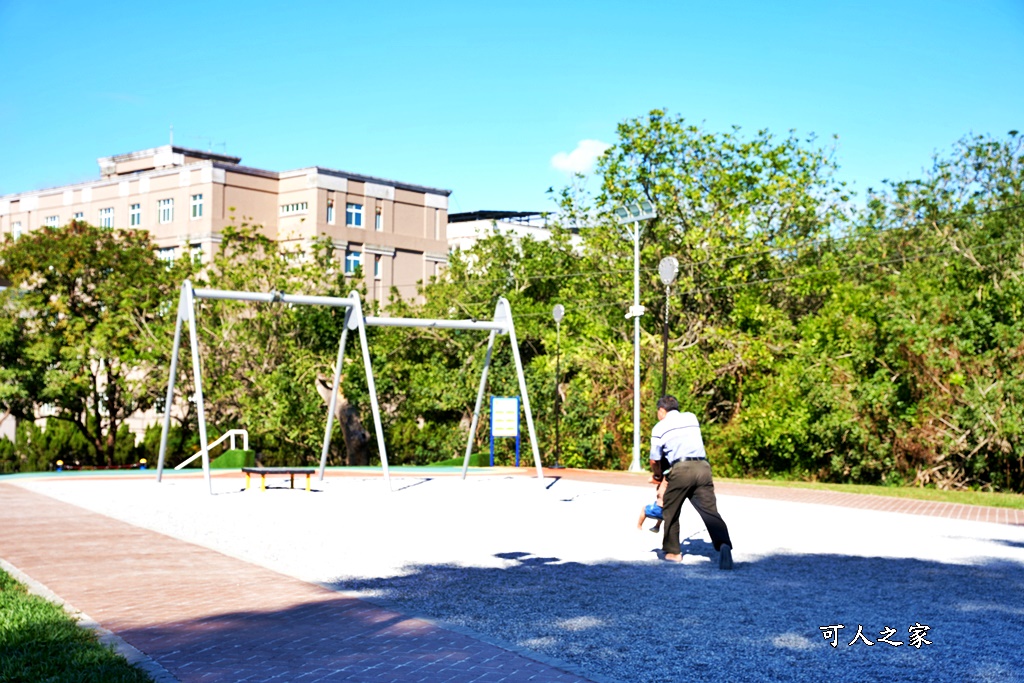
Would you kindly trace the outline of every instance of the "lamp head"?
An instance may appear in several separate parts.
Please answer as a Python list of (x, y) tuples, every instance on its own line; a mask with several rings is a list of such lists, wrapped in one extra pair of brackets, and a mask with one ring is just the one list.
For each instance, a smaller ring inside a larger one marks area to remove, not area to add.
[(641, 200), (637, 202), (615, 207), (612, 211), (620, 223), (633, 223), (649, 219), (655, 218), (657, 214), (651, 202), (646, 200)]
[(665, 286), (669, 286), (675, 281), (678, 271), (678, 260), (673, 256), (667, 256), (661, 260), (658, 267), (660, 279)]

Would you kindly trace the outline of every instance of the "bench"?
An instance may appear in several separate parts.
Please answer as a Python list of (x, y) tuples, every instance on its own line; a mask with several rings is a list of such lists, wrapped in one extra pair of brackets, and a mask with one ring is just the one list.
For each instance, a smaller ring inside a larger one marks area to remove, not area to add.
[(243, 467), (242, 470), (246, 477), (246, 484), (245, 488), (248, 489), (250, 484), (250, 476), (258, 473), (261, 477), (261, 490), (266, 490), (265, 477), (268, 475), (286, 474), (290, 476), (291, 488), (294, 489), (294, 478), (296, 474), (302, 475), (306, 475), (306, 490), (310, 492), (311, 488), (310, 480), (311, 476), (316, 470), (312, 468), (267, 467)]

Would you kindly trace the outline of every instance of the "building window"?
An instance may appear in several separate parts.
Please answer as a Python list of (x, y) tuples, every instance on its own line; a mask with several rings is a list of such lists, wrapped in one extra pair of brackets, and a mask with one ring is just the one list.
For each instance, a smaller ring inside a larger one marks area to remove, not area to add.
[(382, 208), (378, 206), (375, 209), (375, 221), (374, 225), (376, 231), (383, 231), (383, 223)]
[(168, 247), (157, 249), (156, 254), (159, 260), (165, 261), (169, 265), (174, 263), (176, 256), (176, 247)]
[(22, 224), (19, 220), (12, 223), (12, 231), (13, 239), (15, 240), (19, 239), (22, 233)]
[(174, 209), (173, 208), (173, 198), (164, 199), (158, 200), (158, 209), (159, 223), (164, 224), (171, 223), (173, 220)]
[(355, 274), (357, 268), (361, 268), (362, 264), (362, 252), (355, 250), (348, 250), (346, 254), (345, 267), (345, 275), (351, 275)]
[(355, 227), (362, 227), (363, 204), (347, 203), (346, 206), (346, 226)]
[(382, 264), (381, 266), (382, 259), (380, 255), (374, 255), (374, 275), (375, 279), (382, 279)]
[(298, 214), (308, 212), (308, 202), (298, 202), (282, 205), (280, 208), (280, 214), (281, 216)]
[(202, 261), (203, 253), (203, 247), (201, 243), (195, 243), (191, 245), (190, 251), (190, 255), (193, 260), (197, 260)]
[(335, 220), (335, 212), (334, 199), (327, 199), (327, 208), (326, 219), (328, 224), (334, 224)]
[(78, 221), (84, 220), (84, 212), (74, 212), (73, 216), (73, 220)]
[(53, 215), (45, 217), (44, 226), (55, 228), (59, 226), (59, 215)]
[(191, 197), (191, 219), (195, 220), (203, 217), (203, 194), (193, 194)]
[(107, 207), (99, 210), (99, 219), (100, 227), (105, 228), (113, 228), (114, 218), (114, 211), (113, 207)]
[(130, 226), (134, 227), (141, 225), (141, 204), (136, 203), (130, 206)]

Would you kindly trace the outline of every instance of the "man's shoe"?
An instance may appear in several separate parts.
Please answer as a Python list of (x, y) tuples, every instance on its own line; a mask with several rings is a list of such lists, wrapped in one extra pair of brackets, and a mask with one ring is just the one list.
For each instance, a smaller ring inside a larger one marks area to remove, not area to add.
[(720, 548), (720, 570), (731, 570), (733, 567), (733, 563), (731, 549), (730, 545), (726, 544), (722, 544)]

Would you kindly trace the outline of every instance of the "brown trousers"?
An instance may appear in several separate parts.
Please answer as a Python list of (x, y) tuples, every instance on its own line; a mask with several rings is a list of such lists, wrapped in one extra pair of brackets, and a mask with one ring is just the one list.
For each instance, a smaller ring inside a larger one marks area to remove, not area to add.
[(668, 554), (680, 554), (679, 519), (683, 503), (688, 499), (700, 515), (711, 537), (715, 550), (719, 550), (722, 544), (732, 545), (727, 526), (717, 509), (717, 505), (710, 465), (707, 460), (678, 461), (667, 473), (665, 477), (668, 482), (664, 497), (663, 513), (665, 522), (663, 540), (663, 551)]

